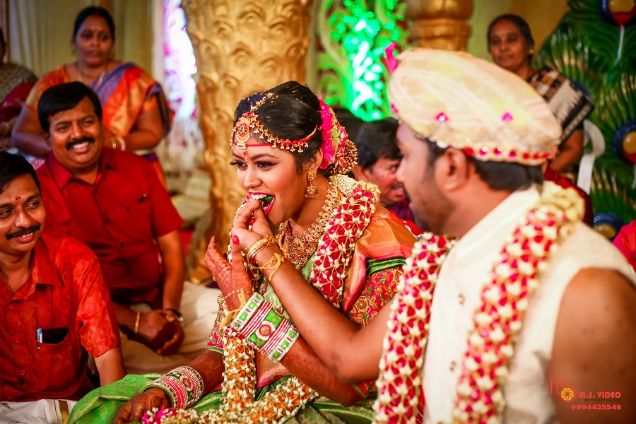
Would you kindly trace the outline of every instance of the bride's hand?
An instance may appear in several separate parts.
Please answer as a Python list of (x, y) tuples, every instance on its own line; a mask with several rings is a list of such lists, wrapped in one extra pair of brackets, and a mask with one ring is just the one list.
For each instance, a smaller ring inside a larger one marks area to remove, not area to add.
[(242, 304), (253, 292), (251, 280), (245, 269), (237, 237), (233, 235), (230, 246), (232, 257), (231, 264), (219, 254), (215, 247), (215, 239), (212, 237), (205, 255), (204, 260), (207, 266), (222, 292), (229, 310), (239, 308)]
[(232, 234), (237, 236), (239, 240), (241, 251), (246, 252), (252, 244), (261, 239), (272, 235), (271, 225), (265, 216), (261, 207), (261, 202), (258, 200), (250, 200), (239, 209), (235, 217), (232, 230)]

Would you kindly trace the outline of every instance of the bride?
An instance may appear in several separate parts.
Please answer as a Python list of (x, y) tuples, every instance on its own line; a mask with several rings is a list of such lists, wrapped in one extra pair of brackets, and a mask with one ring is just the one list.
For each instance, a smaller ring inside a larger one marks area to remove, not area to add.
[[(279, 422), (293, 417), (304, 422), (371, 422), (373, 415), (367, 392), (373, 381), (355, 386), (341, 381), (318, 358), (296, 330), (269, 283), (274, 277), (311, 285), (355, 325), (364, 326), (394, 295), (401, 268), (415, 240), (403, 225), (378, 203), (378, 188), (345, 177), (356, 161), (356, 150), (330, 108), (304, 85), (291, 81), (261, 93), (253, 94), (240, 102), (236, 110), (231, 146), (237, 178), (247, 193), (234, 221), (230, 248), (232, 266), (217, 253), (212, 240), (206, 256), (206, 261), (224, 294), (223, 305), (211, 334), (207, 351), (186, 367), (180, 367), (157, 379), (146, 376), (128, 376), (119, 382), (93, 391), (75, 407), (72, 418), (78, 422), (108, 422), (121, 404), (116, 422), (130, 422), (144, 417), (151, 422), (159, 422), (175, 415), (197, 422)], [(292, 299), (299, 304), (304, 299)]]

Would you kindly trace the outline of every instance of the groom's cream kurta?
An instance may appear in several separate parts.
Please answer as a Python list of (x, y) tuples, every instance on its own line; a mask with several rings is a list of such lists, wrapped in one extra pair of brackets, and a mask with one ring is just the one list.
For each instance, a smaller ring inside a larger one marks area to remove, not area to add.
[[(426, 402), (425, 420), (430, 423), (451, 422), (453, 404), (456, 397), (457, 384), (461, 371), (461, 359), (466, 349), (466, 343), (475, 310), (479, 306), (482, 288), (489, 280), (489, 275), (502, 247), (511, 237), (514, 229), (525, 218), (526, 212), (538, 202), (540, 196), (536, 188), (513, 193), (466, 234), (451, 251), (441, 269), (433, 300), (429, 339), (424, 368), (424, 379)], [(532, 297), (510, 367), (510, 374), (504, 388), (506, 406), (503, 419), (509, 423), (545, 423), (556, 422), (555, 409), (550, 391), (557, 383), (561, 388), (569, 382), (549, 382), (547, 372), (550, 361), (557, 318), (562, 297), (569, 282), (580, 269), (592, 267), (614, 269), (636, 282), (634, 273), (619, 252), (604, 238), (586, 225), (579, 223), (548, 262), (548, 268), (540, 279), (540, 284)]]

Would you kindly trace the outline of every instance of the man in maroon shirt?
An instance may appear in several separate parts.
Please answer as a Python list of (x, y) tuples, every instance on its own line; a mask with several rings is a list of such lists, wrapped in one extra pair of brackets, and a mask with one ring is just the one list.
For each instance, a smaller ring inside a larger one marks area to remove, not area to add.
[[(188, 333), (188, 350), (183, 351), (184, 328), (197, 320), (197, 311), (184, 307), (182, 315), (182, 295), (204, 302), (207, 289), (197, 287), (184, 291), (184, 262), (178, 230), (182, 221), (149, 163), (137, 155), (104, 146), (106, 137), (101, 121), (101, 107), (97, 95), (83, 83), (73, 82), (54, 86), (43, 93), (38, 105), (40, 124), (51, 146), (51, 152), (38, 171), (45, 205), (49, 215), (47, 230), (55, 234), (70, 234), (91, 247), (99, 259), (120, 327), (126, 336), (121, 341), (126, 367), (133, 372), (159, 372), (189, 361), (189, 357), (203, 350), (212, 315), (191, 328), (197, 332), (204, 328), (203, 337)], [(216, 310), (215, 298), (207, 298), (208, 311)], [(187, 294), (196, 289), (196, 295)], [(177, 352), (187, 354), (183, 358)]]
[(59, 238), (41, 234), (46, 216), (35, 171), (23, 157), (0, 151), (0, 343), (3, 347), (0, 351), (0, 422), (20, 422), (26, 416), (28, 422), (39, 421), (46, 418), (34, 412), (34, 408), (44, 412), (49, 408), (62, 408), (69, 403), (56, 400), (76, 400), (93, 388), (88, 371), (88, 354), (94, 357), (101, 385), (121, 379), (125, 373), (119, 348), (120, 341), (114, 312), (95, 255), (84, 245), (68, 237)]

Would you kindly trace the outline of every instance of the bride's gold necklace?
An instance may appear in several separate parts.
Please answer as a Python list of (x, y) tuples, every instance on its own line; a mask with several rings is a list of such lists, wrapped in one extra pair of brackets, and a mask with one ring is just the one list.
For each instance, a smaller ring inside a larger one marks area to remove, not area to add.
[(301, 267), (306, 263), (317, 248), (318, 242), (325, 229), (326, 225), (334, 210), (338, 205), (340, 198), (339, 190), (330, 181), (328, 192), (325, 200), (317, 218), (304, 233), (298, 234), (294, 232), (288, 220), (280, 224), (277, 234), (278, 243), (287, 259), (297, 268)]

